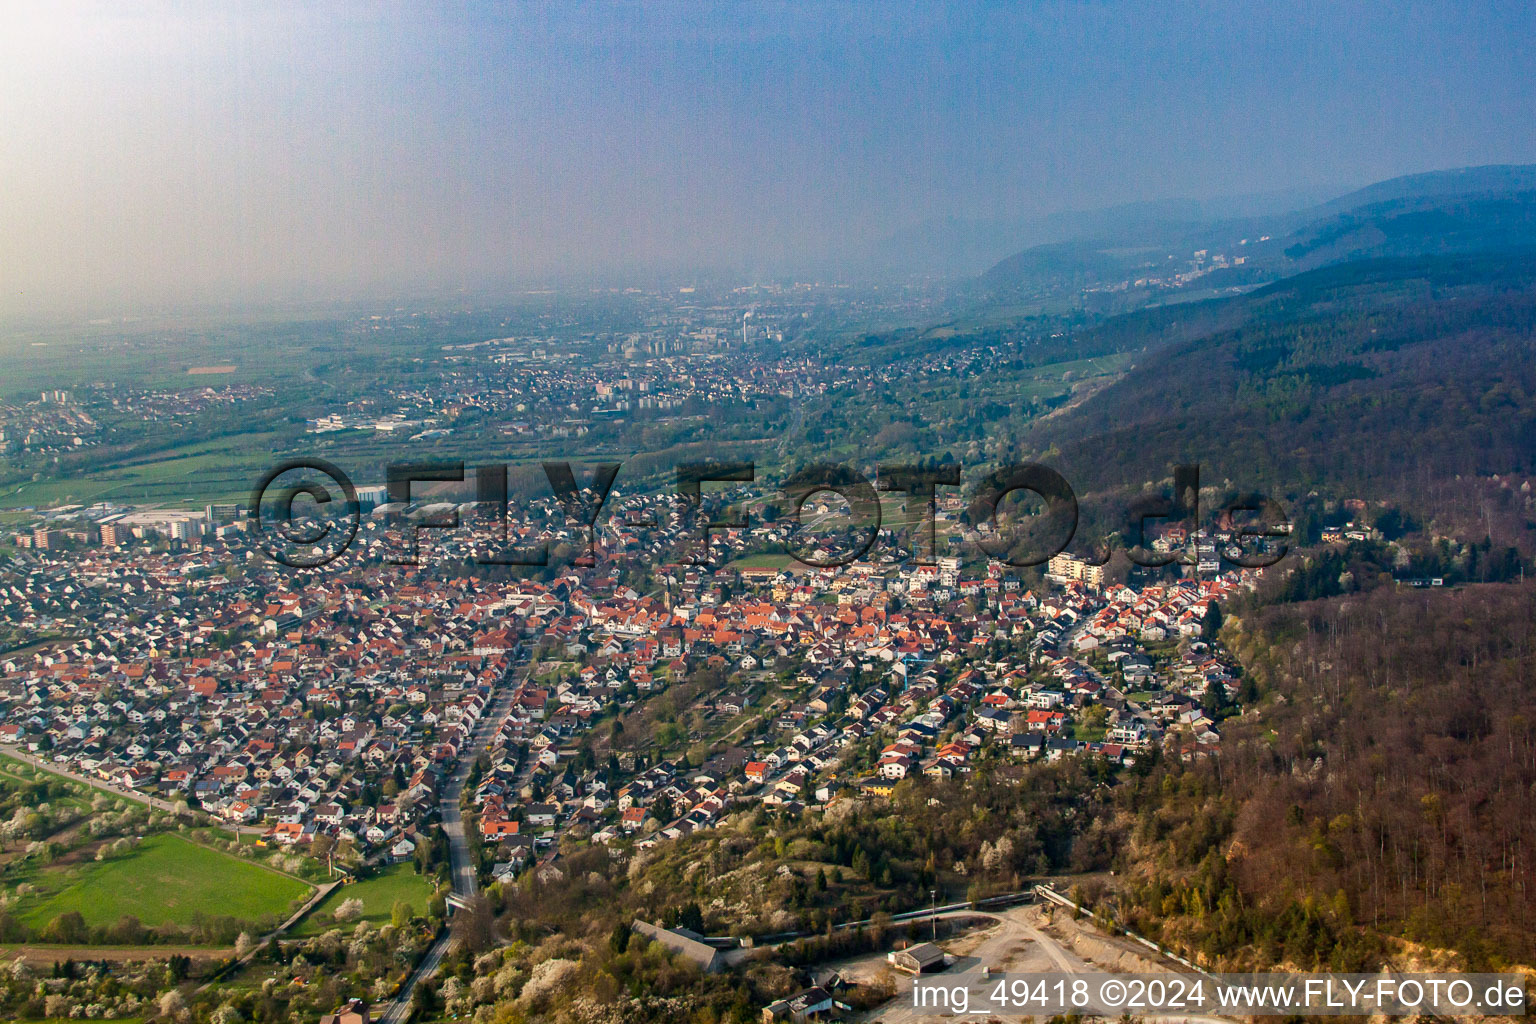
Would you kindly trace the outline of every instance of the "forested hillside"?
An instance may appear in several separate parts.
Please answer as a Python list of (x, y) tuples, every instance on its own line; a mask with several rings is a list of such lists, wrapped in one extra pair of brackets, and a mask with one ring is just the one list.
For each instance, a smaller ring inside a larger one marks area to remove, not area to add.
[(1229, 723), (1221, 757), (1192, 767), (1169, 766), (1166, 774), (1124, 790), (1124, 804), (1137, 819), (1127, 852), (1129, 918), (1137, 925), (1224, 964), (1361, 967), (1413, 955), (1415, 948), (1394, 939), (1459, 953), (1467, 967), (1535, 963), (1536, 805), (1536, 594), (1524, 586), (1478, 586), (1446, 593), (1385, 588), (1367, 595), (1254, 609), (1229, 622), (1223, 636), (1239, 654), (1261, 698), (1255, 709)]
[(1314, 271), (1243, 296), (1191, 308), (1151, 311), (1126, 318), (1124, 329), (1140, 329), (1155, 344), (1121, 380), (1062, 414), (1039, 422), (1024, 444), (1060, 467), (1081, 493), (1115, 491), (1166, 478), (1172, 463), (1200, 463), (1203, 484), (1222, 482), (1292, 500), (1313, 491), (1405, 502), (1427, 517), (1465, 497), (1469, 478), (1536, 471), (1536, 256), (1513, 254), (1359, 262)]

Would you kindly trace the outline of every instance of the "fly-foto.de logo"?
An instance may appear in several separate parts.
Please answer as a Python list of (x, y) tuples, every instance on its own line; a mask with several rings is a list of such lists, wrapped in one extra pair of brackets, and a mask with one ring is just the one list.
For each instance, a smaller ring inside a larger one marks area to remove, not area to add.
[[(893, 492), (923, 512), (913, 534), (917, 564), (933, 564), (937, 556), (936, 524), (939, 489), (963, 484), (959, 465), (879, 464), (873, 482), (855, 466), (815, 462), (783, 478), (770, 498), (776, 517), (803, 528), (806, 504), (815, 496), (834, 493), (848, 503), (848, 521), (836, 545), (786, 539), (785, 552), (804, 565), (822, 569), (849, 565), (865, 557), (879, 536), (884, 516), (880, 494)], [(252, 487), (247, 524), (272, 559), (294, 568), (317, 568), (335, 560), (351, 548), (359, 529), (364, 505), (351, 478), (336, 465), (321, 459), (297, 457), (272, 467)], [(1073, 488), (1059, 472), (1041, 463), (1026, 462), (997, 468), (977, 480), (965, 511), (966, 539), (982, 555), (1015, 567), (1038, 566), (1066, 550), (1079, 532), (1079, 504)], [(1153, 568), (1184, 560), (1184, 555), (1149, 542), (1152, 523), (1183, 524), (1196, 533), (1200, 519), (1199, 465), (1174, 466), (1171, 494), (1139, 496), (1129, 503), (1121, 529), (1096, 547), (1098, 565), (1118, 546), (1135, 565)], [(756, 468), (752, 461), (680, 462), (675, 468), (675, 493), (686, 519), (685, 560), (708, 566), (712, 531), (749, 529), (752, 517), (743, 509), (706, 510), (704, 484), (755, 484)], [(1288, 552), (1289, 520), (1278, 501), (1252, 492), (1225, 502), (1216, 513), (1228, 536), (1220, 558), (1238, 568), (1262, 568), (1277, 563)], [(595, 565), (597, 529), (623, 464), (609, 461), (592, 465), (588, 484), (577, 485), (577, 470), (570, 462), (543, 462), (542, 472), (568, 524), (578, 530), (583, 540), (574, 564)], [(474, 558), (481, 565), (547, 566), (551, 557), (547, 543), (520, 548), (510, 545), (508, 466), (496, 463), (473, 467), (476, 506), (490, 515), (494, 534), (492, 547)], [(386, 467), (386, 501), (403, 506), (422, 499), (413, 486), (464, 483), (468, 479), (465, 461), (394, 463)], [(400, 549), (384, 556), (391, 564), (418, 565), (420, 530), (459, 530), (462, 525), (457, 503), (408, 523)], [(1022, 517), (1002, 514), (1008, 498), (1027, 499), (1036, 511)], [(296, 515), (295, 504), (301, 495), (315, 506), (312, 514)]]

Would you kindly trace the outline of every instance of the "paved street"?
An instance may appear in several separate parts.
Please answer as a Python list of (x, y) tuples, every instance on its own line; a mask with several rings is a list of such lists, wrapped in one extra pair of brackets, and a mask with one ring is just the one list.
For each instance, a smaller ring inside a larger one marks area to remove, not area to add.
[[(527, 665), (520, 646), (513, 668), (497, 689), (443, 787), (440, 800), (441, 826), (449, 841), (450, 870), (454, 895), (467, 898), (477, 895), (479, 890), (469, 838), (465, 833), (460, 804), (465, 783), (474, 764), (489, 747), (499, 725), (510, 709), (521, 675), (526, 671)], [(444, 929), (392, 1001), (380, 1013), (380, 1024), (403, 1024), (409, 1019), (414, 992), (418, 985), (435, 974), (453, 943), (452, 930)]]

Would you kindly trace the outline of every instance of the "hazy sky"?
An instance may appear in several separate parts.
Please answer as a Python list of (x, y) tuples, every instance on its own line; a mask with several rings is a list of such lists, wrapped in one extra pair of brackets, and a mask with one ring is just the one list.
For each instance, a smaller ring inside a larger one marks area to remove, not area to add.
[(100, 315), (149, 304), (401, 293), (635, 268), (823, 266), (911, 223), (937, 217), (1010, 218), (1164, 197), (1205, 197), (1368, 182), (1401, 173), (1483, 163), (1536, 161), (1536, 6), (1350, 4), (932, 5), (515, 6), (371, 3), (85, 3), (0, 0), (0, 311)]

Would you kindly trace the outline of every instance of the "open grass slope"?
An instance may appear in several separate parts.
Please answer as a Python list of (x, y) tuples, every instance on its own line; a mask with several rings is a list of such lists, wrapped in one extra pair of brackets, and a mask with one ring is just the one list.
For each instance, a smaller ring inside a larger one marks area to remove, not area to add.
[(286, 915), (292, 904), (312, 891), (304, 882), (171, 835), (160, 835), (144, 840), (130, 852), (105, 861), (43, 869), (30, 880), (41, 892), (23, 906), (22, 918), (38, 928), (62, 913), (78, 911), (89, 926), (110, 924), (129, 914), (148, 926), (191, 924), (198, 915), (254, 921)]
[(401, 863), (384, 869), (370, 878), (338, 887), (297, 926), (291, 934), (301, 936), (318, 934), (334, 926), (334, 914), (344, 901), (355, 899), (362, 900), (363, 908), (360, 919), (378, 925), (389, 922), (395, 902), (402, 901), (411, 906), (414, 915), (425, 915), (432, 890), (428, 882), (414, 871), (412, 863)]

